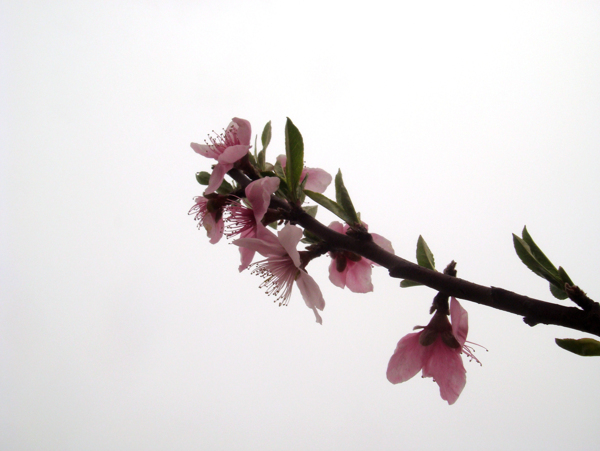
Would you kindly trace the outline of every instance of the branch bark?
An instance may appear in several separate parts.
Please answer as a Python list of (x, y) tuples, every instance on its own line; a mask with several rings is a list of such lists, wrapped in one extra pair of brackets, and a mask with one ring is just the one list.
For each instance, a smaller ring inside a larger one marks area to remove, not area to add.
[[(350, 251), (368, 259), (388, 269), (390, 277), (413, 280), (445, 294), (518, 315), (523, 317), (524, 322), (531, 326), (542, 324), (556, 325), (600, 336), (600, 304), (589, 299), (586, 309), (564, 306), (528, 297), (511, 291), (496, 287), (489, 287), (481, 285), (425, 268), (386, 251), (375, 244), (369, 234), (351, 236), (337, 233), (297, 207), (292, 206), (285, 200), (272, 196), (271, 207), (283, 211), (291, 222), (298, 224), (323, 240), (332, 249)], [(244, 187), (251, 181), (243, 174), (234, 168), (228, 174)]]

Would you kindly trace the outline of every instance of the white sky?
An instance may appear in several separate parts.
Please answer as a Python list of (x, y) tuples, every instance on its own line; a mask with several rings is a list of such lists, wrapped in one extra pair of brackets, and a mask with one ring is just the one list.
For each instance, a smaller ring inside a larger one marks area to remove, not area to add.
[(389, 238), (400, 256), (413, 259), (417, 237), (423, 233), (441, 268), (455, 258), (460, 277), (552, 301), (546, 283), (529, 272), (513, 253), (511, 235), (526, 225), (536, 241), (593, 299), (600, 299), (597, 271), (600, 179), (600, 3), (591, 1), (490, 2), (184, 1), (0, 1), (0, 152), (0, 449), (5, 450), (501, 450), (589, 450), (599, 448), (600, 359), (578, 357), (556, 348), (554, 337), (580, 337), (584, 334), (542, 325), (530, 329), (518, 317), (464, 302), (470, 316), (470, 339), (490, 349), (476, 352), (484, 366), (466, 362), (468, 383), (456, 405), (448, 406), (430, 379), (415, 378), (401, 385), (391, 385), (384, 372), (397, 341), (417, 324), (426, 324), (433, 291), (423, 287), (404, 290), (381, 269), (374, 271), (375, 293), (360, 296), (330, 285), (325, 257), (307, 268), (319, 283), (327, 303), (320, 327), (296, 291), (288, 308), (279, 308), (258, 289), (260, 278), (237, 272), (238, 250), (224, 241), (214, 247), (186, 213), (202, 190), (193, 175), (211, 164), (188, 147), (237, 116), (250, 120), (257, 134), (269, 119), (275, 128), (269, 158), (283, 152), (283, 126), (288, 115), (304, 134), (306, 165), (342, 172), (355, 204), (372, 231)]

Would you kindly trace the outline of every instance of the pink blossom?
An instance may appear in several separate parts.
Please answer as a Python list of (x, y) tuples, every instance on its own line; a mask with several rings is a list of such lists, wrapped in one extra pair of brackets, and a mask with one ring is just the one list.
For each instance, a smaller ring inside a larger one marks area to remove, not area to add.
[[(307, 178), (305, 189), (319, 193), (323, 193), (332, 181), (332, 176), (321, 168), (309, 168), (305, 167), (302, 171), (300, 179), (301, 183), (306, 176)], [(285, 168), (287, 159), (285, 155), (278, 155), (277, 160), (281, 165), (284, 170)]]
[(203, 156), (217, 160), (217, 164), (213, 167), (213, 171), (210, 177), (209, 182), (204, 194), (212, 193), (220, 187), (226, 173), (233, 168), (234, 163), (246, 155), (250, 148), (251, 132), (251, 124), (246, 120), (238, 118), (233, 118), (224, 133), (215, 137), (209, 137), (210, 144), (203, 144), (191, 143), (192, 149)]
[(217, 196), (213, 195), (214, 197), (210, 199), (200, 196), (194, 198), (195, 203), (188, 213), (190, 215), (195, 214), (194, 220), (199, 220), (198, 227), (203, 226), (206, 230), (211, 244), (215, 244), (220, 240), (223, 235), (224, 230), (223, 213), (223, 203)]
[[(352, 291), (358, 293), (365, 293), (373, 291), (373, 285), (371, 281), (372, 267), (375, 263), (365, 258), (351, 252), (345, 251), (334, 251), (329, 253), (332, 259), (329, 269), (329, 280), (336, 286), (342, 288), (347, 287)], [(371, 234), (375, 243), (384, 249), (389, 252), (394, 253), (391, 242), (385, 238), (377, 234)], [(342, 225), (339, 221), (334, 221), (328, 227), (339, 233), (345, 234), (350, 227), (347, 225)]]
[(407, 381), (418, 373), (422, 369), (422, 377), (432, 377), (439, 386), (442, 399), (446, 400), (450, 405), (456, 402), (466, 383), (466, 372), (460, 354), (464, 353), (470, 358), (476, 360), (470, 348), (465, 345), (468, 329), (468, 315), (456, 299), (452, 296), (450, 308), (451, 324), (448, 320), (447, 315), (437, 311), (428, 325), (422, 331), (408, 334), (398, 342), (397, 347), (388, 364), (387, 377), (390, 382), (395, 384)]
[(294, 280), (297, 285), (307, 306), (313, 310), (317, 322), (322, 324), (322, 320), (317, 310), (323, 310), (325, 303), (318, 285), (314, 280), (301, 266), (300, 255), (296, 248), (302, 236), (302, 229), (292, 225), (287, 225), (279, 231), (277, 236), (260, 224), (257, 228), (257, 238), (240, 238), (232, 243), (258, 252), (267, 259), (254, 263), (256, 269), (252, 272), (259, 275), (265, 279), (259, 288), (266, 288), (267, 294), (276, 296), (280, 305), (288, 305), (291, 295)]
[[(265, 177), (250, 183), (245, 190), (246, 196), (252, 208), (247, 208), (239, 202), (232, 203), (228, 208), (229, 214), (227, 222), (227, 236), (232, 237), (238, 235), (242, 238), (256, 238), (257, 232), (257, 226), (263, 218), (269, 206), (272, 194), (276, 192), (279, 187), (280, 181), (278, 177)], [(240, 273), (250, 265), (255, 254), (254, 250), (244, 247), (239, 247), (241, 262), (239, 268)]]

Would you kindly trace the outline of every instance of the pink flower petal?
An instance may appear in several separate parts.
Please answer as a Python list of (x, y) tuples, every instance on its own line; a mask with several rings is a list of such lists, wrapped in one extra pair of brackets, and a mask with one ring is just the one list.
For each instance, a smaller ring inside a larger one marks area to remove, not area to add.
[(322, 324), (322, 320), (316, 309), (323, 310), (325, 305), (325, 303), (320, 288), (314, 279), (304, 271), (301, 269), (296, 281), (297, 285), (307, 306), (313, 310), (315, 314), (318, 323)]
[(346, 271), (339, 272), (337, 269), (336, 260), (332, 258), (329, 268), (329, 279), (334, 285), (343, 289), (346, 285)]
[(283, 229), (278, 232), (278, 239), (282, 246), (293, 261), (297, 268), (301, 263), (299, 253), (296, 248), (299, 242), (302, 237), (303, 232), (301, 228), (288, 224)]
[(213, 171), (210, 176), (209, 183), (204, 193), (205, 194), (209, 194), (215, 192), (221, 185), (224, 179), (225, 174), (234, 166), (230, 164), (223, 164), (219, 163), (213, 167)]
[[(307, 168), (305, 167), (301, 174), (300, 181), (304, 180), (305, 177), (308, 177), (306, 182), (305, 189), (319, 193), (323, 193), (332, 181), (332, 176), (325, 171), (319, 168)], [(287, 159), (286, 155), (279, 155), (276, 159), (285, 171)]]
[(199, 144), (195, 143), (191, 143), (191, 148), (197, 153), (205, 157), (210, 158), (217, 159), (219, 155), (219, 154), (215, 149), (213, 146)]
[(371, 235), (375, 244), (387, 251), (393, 254), (395, 254), (395, 252), (390, 241), (382, 236), (375, 233), (372, 233)]
[(320, 324), (322, 324), (322, 318), (316, 309), (317, 308), (312, 308), (314, 315), (315, 313), (316, 322)]
[(420, 345), (419, 340), (420, 332), (411, 333), (403, 337), (398, 343), (395, 351), (388, 364), (387, 375), (388, 380), (394, 384), (405, 382), (417, 374), (423, 366), (426, 353), (424, 347)]
[(440, 394), (442, 398), (447, 401), (450, 405), (456, 402), (466, 383), (466, 372), (460, 354), (460, 349), (454, 349), (449, 347), (444, 344), (439, 336), (435, 343), (427, 347), (432, 348), (430, 358), (426, 360), (423, 369), (423, 377), (432, 377), (440, 387)]
[(269, 206), (271, 199), (271, 195), (275, 193), (279, 187), (280, 181), (278, 177), (265, 177), (250, 183), (245, 190), (246, 195), (253, 209), (256, 220), (258, 223), (263, 218)]
[(250, 145), (251, 139), (251, 126), (250, 122), (244, 119), (238, 118), (237, 117), (232, 119), (233, 123), (237, 124), (238, 128), (237, 129), (237, 136), (240, 144), (245, 145)]
[(202, 225), (206, 229), (207, 235), (210, 239), (210, 244), (216, 244), (222, 238), (224, 229), (224, 223), (222, 217), (216, 222), (212, 214), (208, 213), (204, 218)]
[(346, 274), (346, 286), (352, 291), (356, 293), (365, 293), (373, 291), (373, 285), (371, 281), (372, 268), (370, 263), (365, 258), (361, 258), (358, 262), (351, 261), (347, 261)]
[(343, 234), (345, 233), (345, 229), (343, 224), (342, 224), (338, 221), (332, 221), (328, 227), (338, 233)]
[(239, 272), (241, 272), (244, 270), (251, 264), (255, 254), (255, 251), (251, 249), (241, 246), (239, 248), (241, 262), (238, 268)]
[(465, 344), (468, 332), (468, 313), (453, 296), (451, 299), (450, 310), (452, 327), (452, 331), (454, 336), (462, 347)]
[(328, 173), (322, 169), (318, 168), (307, 168), (302, 172), (301, 179), (308, 177), (306, 182), (305, 189), (319, 193), (323, 193), (328, 187), (332, 180), (332, 176)]
[(248, 153), (250, 146), (244, 145), (235, 145), (227, 148), (217, 159), (219, 163), (232, 164), (238, 161)]
[(234, 241), (233, 244), (239, 246), (244, 247), (257, 252), (266, 257), (280, 257), (288, 254), (275, 235), (263, 226), (258, 226), (257, 231), (257, 238), (240, 238)]

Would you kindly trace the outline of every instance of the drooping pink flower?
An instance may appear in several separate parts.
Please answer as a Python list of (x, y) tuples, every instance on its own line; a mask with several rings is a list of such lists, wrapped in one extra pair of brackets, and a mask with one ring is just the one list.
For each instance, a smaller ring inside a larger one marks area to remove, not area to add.
[[(334, 251), (329, 253), (332, 259), (329, 269), (329, 279), (335, 285), (341, 288), (347, 287), (352, 291), (358, 293), (365, 293), (373, 291), (373, 285), (371, 281), (372, 267), (375, 263), (365, 258), (351, 252), (345, 251)], [(390, 241), (380, 235), (372, 233), (371, 235), (376, 244), (389, 252), (394, 253), (394, 251)], [(345, 234), (349, 228), (348, 224), (344, 225), (337, 221), (333, 221), (328, 227), (339, 233)]]
[(317, 323), (322, 324), (322, 320), (317, 310), (323, 310), (325, 303), (320, 289), (315, 281), (305, 270), (300, 268), (301, 264), (300, 255), (296, 248), (302, 236), (302, 229), (292, 225), (287, 225), (279, 231), (277, 236), (260, 224), (257, 227), (257, 238), (240, 238), (232, 243), (258, 252), (266, 258), (254, 264), (257, 268), (252, 272), (259, 275), (265, 279), (259, 288), (266, 288), (266, 293), (277, 297), (280, 305), (288, 305), (294, 283), (295, 281), (307, 306), (314, 311)]
[(464, 353), (471, 359), (477, 360), (469, 347), (465, 345), (468, 329), (468, 315), (456, 299), (452, 296), (450, 307), (451, 324), (446, 314), (437, 311), (428, 325), (419, 332), (411, 333), (402, 338), (398, 343), (396, 349), (389, 362), (387, 372), (387, 379), (394, 384), (404, 382), (416, 375), (422, 369), (422, 377), (432, 377), (439, 386), (442, 399), (446, 400), (450, 405), (456, 402), (466, 383), (466, 372), (460, 354)]
[[(305, 167), (302, 171), (300, 179), (301, 183), (306, 176), (307, 178), (305, 189), (319, 193), (323, 193), (332, 181), (332, 176), (321, 168), (309, 168)], [(277, 160), (281, 165), (284, 170), (285, 170), (287, 159), (286, 155), (278, 155)]]
[(224, 133), (215, 137), (209, 137), (210, 143), (203, 144), (191, 143), (192, 149), (203, 156), (217, 160), (210, 177), (209, 182), (204, 194), (209, 194), (218, 189), (223, 181), (225, 174), (233, 168), (234, 163), (246, 155), (250, 148), (251, 132), (251, 124), (246, 120), (238, 118), (233, 118)]
[[(257, 234), (257, 226), (264, 216), (269, 206), (272, 194), (276, 192), (279, 187), (280, 181), (278, 177), (265, 177), (250, 183), (245, 190), (246, 196), (252, 208), (248, 208), (239, 202), (234, 202), (228, 207), (229, 215), (227, 219), (227, 237), (233, 237), (238, 235), (242, 238), (255, 238)], [(239, 247), (241, 262), (239, 268), (240, 273), (250, 265), (255, 254), (254, 250), (244, 247)]]
[(206, 230), (211, 244), (215, 244), (220, 240), (223, 235), (224, 230), (223, 213), (223, 207), (224, 203), (215, 195), (211, 195), (215, 197), (210, 199), (200, 196), (194, 197), (195, 203), (188, 212), (189, 215), (195, 215), (194, 218), (198, 223), (198, 227), (203, 226)]

